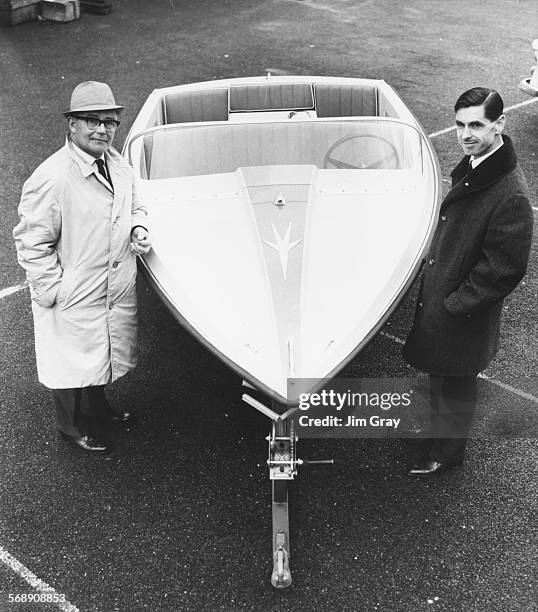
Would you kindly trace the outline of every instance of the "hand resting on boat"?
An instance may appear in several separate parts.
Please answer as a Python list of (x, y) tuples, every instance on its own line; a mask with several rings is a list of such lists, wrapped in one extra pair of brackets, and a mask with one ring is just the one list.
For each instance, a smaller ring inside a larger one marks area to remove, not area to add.
[(132, 252), (138, 255), (146, 254), (150, 251), (151, 247), (151, 241), (147, 230), (140, 226), (138, 226), (132, 229), (131, 236), (131, 242), (130, 244)]

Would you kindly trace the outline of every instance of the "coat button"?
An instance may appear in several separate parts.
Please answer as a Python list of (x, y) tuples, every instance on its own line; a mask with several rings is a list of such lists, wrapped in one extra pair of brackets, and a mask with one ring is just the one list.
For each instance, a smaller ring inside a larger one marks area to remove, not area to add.
[(442, 215), (441, 217), (441, 221), (446, 222), (447, 218), (447, 216), (446, 215)]
[(112, 310), (113, 308), (113, 303), (111, 302), (108, 307), (109, 307), (109, 310)]
[(434, 258), (430, 258), (428, 262), (430, 266), (433, 266), (435, 262), (435, 259)]
[(423, 308), (423, 302), (421, 301), (420, 300), (418, 304), (419, 308)]
[(117, 268), (119, 264), (119, 262), (118, 261), (114, 261), (112, 265), (113, 268)]

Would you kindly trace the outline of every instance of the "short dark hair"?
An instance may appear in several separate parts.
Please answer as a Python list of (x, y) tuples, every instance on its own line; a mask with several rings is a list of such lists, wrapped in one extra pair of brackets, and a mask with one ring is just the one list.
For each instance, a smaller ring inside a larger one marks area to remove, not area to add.
[(461, 94), (454, 106), (455, 113), (461, 108), (484, 105), (484, 113), (487, 119), (491, 121), (495, 121), (503, 114), (504, 104), (500, 94), (495, 90), (483, 87), (474, 87)]

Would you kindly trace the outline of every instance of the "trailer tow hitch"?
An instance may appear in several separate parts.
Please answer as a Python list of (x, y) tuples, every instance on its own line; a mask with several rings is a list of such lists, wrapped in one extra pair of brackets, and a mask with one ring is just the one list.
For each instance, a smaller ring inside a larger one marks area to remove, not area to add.
[(277, 588), (284, 588), (289, 586), (292, 580), (289, 562), (289, 525), (288, 502), (288, 481), (292, 480), (297, 473), (297, 467), (301, 465), (324, 464), (332, 464), (334, 460), (305, 460), (297, 459), (295, 455), (297, 438), (294, 432), (293, 421), (279, 420), (273, 423), (271, 434), (266, 438), (268, 442), (268, 459), (269, 473), (272, 484), (273, 545), (273, 570), (270, 582)]

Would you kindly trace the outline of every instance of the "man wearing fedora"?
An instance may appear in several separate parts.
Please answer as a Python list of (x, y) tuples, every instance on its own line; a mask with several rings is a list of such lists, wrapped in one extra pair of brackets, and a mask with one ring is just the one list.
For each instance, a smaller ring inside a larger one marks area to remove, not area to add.
[(64, 146), (41, 164), (24, 184), (19, 209), (20, 221), (13, 231), (20, 265), (25, 269), (32, 299), (37, 367), (40, 382), (51, 389), (56, 410), (58, 428), (63, 439), (81, 449), (93, 453), (107, 453), (110, 447), (97, 435), (96, 422), (111, 424), (124, 423), (131, 419), (130, 411), (113, 411), (105, 396), (103, 387), (135, 368), (137, 352), (136, 256), (150, 250), (146, 210), (137, 199), (134, 174), (127, 162), (112, 146), (122, 107), (116, 103), (110, 87), (103, 83), (88, 80), (76, 86), (72, 93), (70, 107), (67, 112), (68, 134)]

